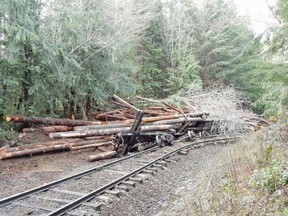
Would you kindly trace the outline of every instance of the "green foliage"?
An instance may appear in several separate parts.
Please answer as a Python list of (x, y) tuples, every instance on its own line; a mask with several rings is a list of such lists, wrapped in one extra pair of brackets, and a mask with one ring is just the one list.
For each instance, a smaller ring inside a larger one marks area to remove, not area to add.
[(252, 177), (252, 185), (257, 188), (259, 188), (273, 192), (285, 185), (288, 184), (288, 170), (287, 170), (285, 165), (281, 162), (276, 160), (272, 160), (268, 165), (263, 168), (254, 171)]
[(141, 65), (140, 71), (136, 74), (136, 79), (139, 83), (139, 89), (137, 92), (138, 94), (147, 96), (148, 97), (165, 98), (168, 92), (166, 90), (168, 76), (167, 69), (167, 57), (165, 52), (164, 35), (164, 30), (163, 26), (164, 18), (162, 12), (162, 8), (161, 3), (162, 2), (158, 1), (156, 11), (156, 15), (151, 22), (149, 27), (146, 31), (145, 37), (142, 40), (140, 45), (138, 49), (139, 62)]
[(273, 145), (271, 144), (266, 148), (264, 149), (264, 153), (263, 158), (258, 158), (259, 169), (257, 169), (253, 171), (252, 178), (251, 182), (254, 187), (266, 190), (273, 192), (285, 185), (288, 184), (288, 174), (287, 165), (285, 161), (282, 161), (278, 159), (274, 159), (272, 158), (273, 154)]
[(263, 44), (259, 38), (255, 38), (249, 29), (247, 21), (235, 13), (236, 8), (231, 1), (221, 0), (204, 1), (200, 6), (185, 0), (163, 2), (159, 0), (147, 1), (136, 0), (107, 1), (98, 1), (90, 0), (78, 1), (64, 0), (52, 1), (47, 4), (39, 0), (3, 0), (0, 9), (0, 86), (0, 118), (9, 113), (23, 113), (37, 115), (62, 115), (64, 111), (69, 109), (85, 113), (89, 112), (88, 103), (95, 108), (106, 104), (113, 93), (133, 97), (136, 93), (149, 97), (163, 98), (187, 90), (192, 84), (198, 88), (201, 84), (205, 88), (214, 83), (225, 83), (234, 86), (253, 102), (255, 110), (270, 115), (285, 113), (287, 105), (287, 64), (283, 62), (287, 57), (288, 28), (287, 1), (278, 0), (276, 14), (282, 22), (281, 26), (272, 31), (264, 48), (273, 51), (269, 59), (262, 56)]
[(8, 140), (14, 141), (16, 140), (17, 132), (12, 129), (14, 128), (10, 128), (10, 125), (6, 124), (2, 124), (0, 128), (0, 138), (4, 138)]

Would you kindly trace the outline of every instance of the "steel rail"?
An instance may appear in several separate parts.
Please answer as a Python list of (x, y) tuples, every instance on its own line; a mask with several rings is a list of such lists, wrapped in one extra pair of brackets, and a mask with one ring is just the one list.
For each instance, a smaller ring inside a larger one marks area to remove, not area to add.
[(100, 171), (104, 168), (106, 168), (113, 165), (140, 155), (149, 152), (153, 151), (160, 147), (157, 146), (146, 150), (120, 159), (95, 167), (91, 169), (88, 169), (79, 173), (66, 177), (38, 187), (30, 189), (20, 193), (4, 198), (0, 200), (0, 207), (7, 205), (12, 202), (15, 201), (22, 199), (31, 195), (35, 193), (41, 192), (49, 189), (65, 182), (82, 177), (95, 172)]
[[(138, 156), (155, 150), (159, 148), (158, 146), (154, 147), (152, 144), (152, 148), (150, 148), (141, 152), (128, 156), (122, 158), (118, 160), (111, 162), (89, 169), (83, 171), (70, 176), (66, 177), (60, 179), (41, 186), (27, 190), (23, 192), (1, 199), (0, 200), (0, 208), (14, 201), (20, 200), (33, 194), (36, 193), (44, 191), (68, 181), (82, 177), (86, 175), (88, 175), (97, 171), (101, 171), (103, 169), (121, 162)], [(180, 137), (175, 141), (176, 143), (184, 140), (190, 137), (186, 136), (182, 136), (184, 137)]]
[(129, 173), (93, 191), (81, 197), (74, 201), (63, 206), (48, 214), (48, 216), (59, 216), (64, 214), (68, 211), (74, 209), (79, 206), (83, 203), (92, 199), (96, 196), (101, 194), (105, 192), (105, 191), (113, 188), (117, 185), (124, 181), (128, 180), (129, 178), (134, 176), (140, 173), (144, 170), (150, 167), (154, 164), (169, 157), (178, 152), (184, 149), (188, 149), (196, 145), (209, 142), (213, 142), (213, 143), (218, 141), (233, 140), (239, 138), (239, 137), (232, 137), (228, 138), (224, 138), (210, 139), (199, 141), (193, 142), (188, 145), (180, 147), (174, 150), (173, 150), (166, 154), (161, 156), (156, 159)]

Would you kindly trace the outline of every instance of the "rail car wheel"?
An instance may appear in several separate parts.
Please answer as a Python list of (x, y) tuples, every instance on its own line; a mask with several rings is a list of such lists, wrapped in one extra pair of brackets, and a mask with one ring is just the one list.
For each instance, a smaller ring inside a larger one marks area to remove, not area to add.
[(175, 137), (173, 135), (169, 134), (163, 134), (161, 135), (157, 135), (156, 137), (156, 141), (160, 147), (164, 147), (164, 146), (168, 145), (170, 146), (174, 144)]

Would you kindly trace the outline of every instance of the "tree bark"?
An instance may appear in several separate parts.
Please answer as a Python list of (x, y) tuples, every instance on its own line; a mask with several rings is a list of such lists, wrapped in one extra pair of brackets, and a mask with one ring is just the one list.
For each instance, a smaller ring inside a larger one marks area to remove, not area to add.
[(24, 133), (28, 133), (39, 132), (37, 131), (41, 132), (44, 132), (46, 134), (53, 132), (58, 132), (71, 131), (75, 128), (73, 127), (59, 125), (55, 125), (57, 126), (40, 127), (36, 128), (23, 128), (22, 131)]
[(12, 152), (2, 152), (0, 155), (0, 159), (6, 159), (19, 157), (24, 156), (31, 156), (37, 154), (49, 152), (53, 152), (67, 150), (69, 149), (69, 145), (67, 144), (57, 144), (59, 145), (47, 146), (39, 148), (28, 149)]
[(78, 146), (78, 145), (76, 146), (72, 146), (68, 148), (71, 150), (77, 150), (89, 148), (93, 148), (91, 147), (95, 148), (103, 146), (111, 145), (111, 142), (104, 142), (100, 143), (95, 143)]
[[(71, 138), (95, 136), (104, 135), (110, 135), (120, 133), (118, 132), (126, 133), (130, 132), (131, 128), (132, 127), (125, 127), (123, 128), (113, 128), (105, 129), (91, 130), (79, 131), (63, 132), (51, 133), (50, 132), (49, 137), (54, 139), (61, 138)], [(152, 125), (148, 126), (142, 126), (141, 129), (142, 132), (153, 131), (163, 131), (171, 129), (175, 129), (179, 127), (179, 125)]]
[[(102, 123), (102, 125), (96, 125), (78, 126), (74, 127), (74, 129), (75, 131), (92, 130), (100, 129), (115, 128), (131, 126), (132, 123), (133, 125), (134, 120), (130, 119), (128, 120), (122, 121), (110, 122)], [(163, 122), (166, 120), (177, 120), (175, 119), (183, 116), (179, 114), (174, 114), (176, 115), (164, 116), (150, 117), (142, 118), (142, 124), (146, 123), (150, 123), (154, 122), (156, 123), (154, 124), (159, 124), (155, 122), (162, 121), (161, 122), (163, 123), (162, 124), (167, 124)], [(192, 118), (202, 117), (210, 114), (208, 113), (188, 113), (185, 115), (189, 117), (188, 119), (192, 117), (194, 117)], [(172, 121), (171, 121), (172, 123), (174, 122)], [(167, 123), (168, 124), (170, 124), (171, 123)]]
[(117, 155), (117, 152), (115, 151), (108, 151), (110, 152), (105, 152), (97, 154), (98, 155), (93, 155), (89, 156), (88, 161), (92, 162), (95, 161), (104, 159), (108, 159), (113, 157)]
[(30, 145), (25, 145), (17, 147), (7, 148), (3, 149), (0, 153), (0, 159), (6, 159), (19, 157), (24, 156), (44, 153), (49, 152), (53, 152), (63, 150), (74, 150), (74, 148), (82, 149), (89, 145), (92, 147), (106, 146), (112, 144), (109, 140), (105, 139), (97, 140), (87, 140), (77, 139), (74, 141), (57, 141), (44, 143), (40, 144)]
[(136, 112), (139, 112), (140, 110), (134, 106), (130, 104), (118, 96), (114, 94), (113, 93), (113, 98), (117, 100), (118, 101), (131, 109)]
[(50, 118), (32, 117), (25, 116), (19, 115), (9, 115), (5, 117), (7, 122), (13, 121), (14, 122), (19, 122), (36, 124), (55, 125), (75, 126), (94, 125), (98, 125), (102, 123), (99, 121), (90, 121), (78, 120), (64, 119)]

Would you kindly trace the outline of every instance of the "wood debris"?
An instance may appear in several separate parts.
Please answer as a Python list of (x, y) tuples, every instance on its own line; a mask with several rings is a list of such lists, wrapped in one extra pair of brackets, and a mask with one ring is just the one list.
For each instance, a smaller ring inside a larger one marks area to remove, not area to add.
[(65, 119), (33, 117), (18, 115), (10, 115), (6, 117), (6, 121), (11, 122), (18, 122), (31, 123), (39, 127), (23, 128), (22, 133), (31, 133), (40, 132), (47, 135), (52, 139), (58, 139), (49, 142), (18, 146), (19, 147), (6, 147), (1, 149), (0, 154), (0, 159), (6, 159), (60, 151), (70, 151), (77, 152), (98, 150), (98, 153), (88, 158), (88, 162), (113, 157), (119, 153), (124, 155), (133, 149), (141, 147), (141, 142), (147, 144), (161, 140), (160, 137), (169, 137), (169, 140), (163, 140), (159, 143), (162, 147), (163, 143), (172, 143), (171, 140), (180, 136), (190, 131), (194, 132), (189, 134), (204, 133), (211, 130), (211, 120), (207, 119), (208, 113), (204, 112), (196, 113), (194, 107), (189, 104), (185, 107), (178, 106), (174, 107), (167, 103), (160, 101), (138, 97), (139, 100), (152, 103), (158, 103), (156, 107), (155, 105), (144, 108), (142, 111), (134, 105), (130, 104), (116, 95), (113, 95), (116, 103), (121, 105), (120, 109), (111, 110), (106, 112), (99, 113), (94, 116), (95, 120), (91, 121)]

